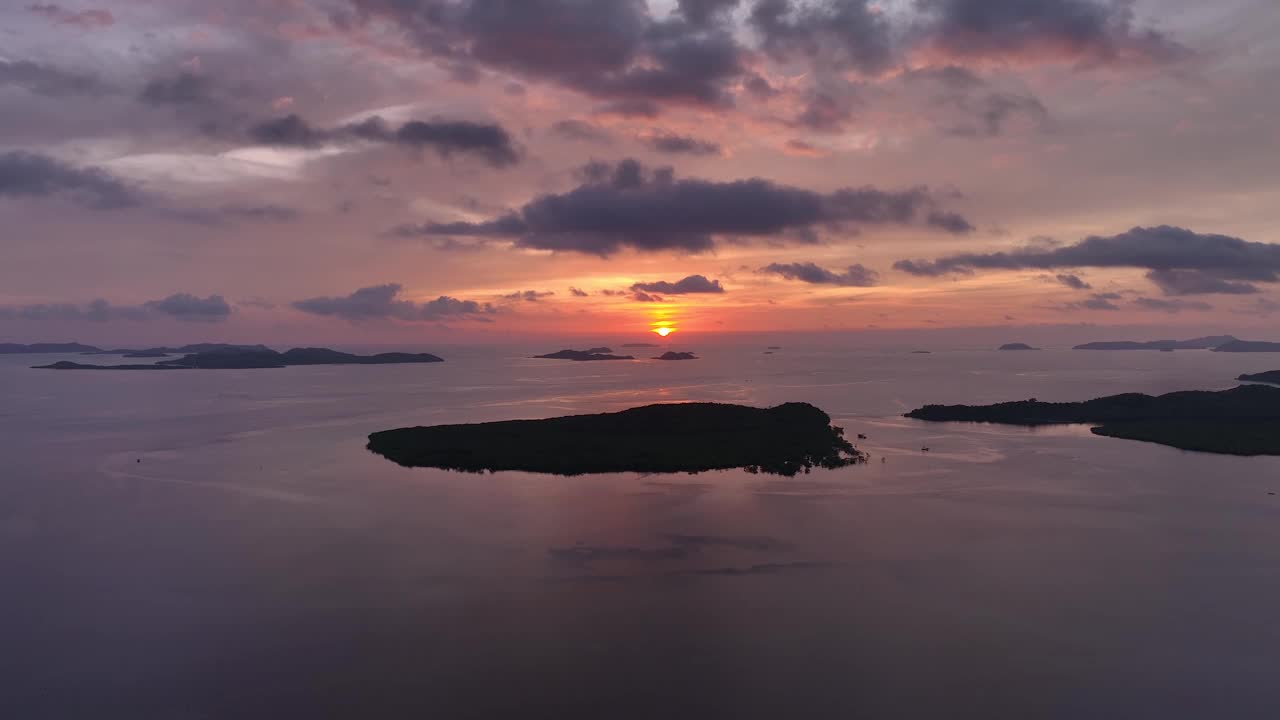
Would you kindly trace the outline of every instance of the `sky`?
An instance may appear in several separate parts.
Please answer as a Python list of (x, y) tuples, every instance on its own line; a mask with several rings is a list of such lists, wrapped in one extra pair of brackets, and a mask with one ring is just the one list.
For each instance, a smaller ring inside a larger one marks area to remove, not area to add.
[(102, 0), (29, 3), (21, 0), (0, 8), (0, 341), (409, 343), (492, 341), (515, 337), (632, 335), (667, 326), (683, 338), (739, 333), (899, 331), (1020, 328), (1107, 336), (1221, 332), (1280, 341), (1280, 15), (1272, 0), (500, 0)]

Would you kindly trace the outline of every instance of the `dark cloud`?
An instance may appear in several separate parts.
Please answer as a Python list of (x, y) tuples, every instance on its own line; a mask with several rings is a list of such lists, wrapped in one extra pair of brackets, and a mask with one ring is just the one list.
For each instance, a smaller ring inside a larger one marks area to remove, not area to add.
[(503, 300), (513, 301), (536, 302), (546, 297), (554, 296), (556, 294), (552, 291), (547, 291), (525, 290), (501, 296)]
[(209, 103), (213, 101), (214, 83), (208, 77), (191, 72), (183, 72), (170, 78), (161, 78), (150, 81), (141, 91), (139, 98), (142, 102), (152, 105), (169, 105), (182, 106)]
[(975, 96), (959, 94), (939, 99), (938, 104), (954, 106), (967, 115), (975, 119), (971, 122), (944, 127), (945, 133), (963, 137), (993, 137), (1003, 134), (1011, 123), (1018, 119), (1035, 129), (1045, 129), (1049, 120), (1049, 112), (1040, 100), (1032, 96), (1010, 93), (991, 92)]
[(646, 283), (636, 283), (631, 286), (631, 290), (635, 292), (660, 293), (668, 295), (699, 294), (720, 294), (726, 292), (719, 280), (710, 280), (702, 275), (690, 275), (676, 282), (661, 281)]
[(666, 133), (660, 133), (642, 138), (642, 142), (649, 147), (659, 152), (671, 154), (714, 155), (721, 153), (721, 146), (716, 143), (695, 138)]
[(638, 99), (721, 105), (728, 103), (727, 87), (742, 73), (743, 50), (729, 29), (714, 21), (726, 3), (694, 2), (669, 19), (654, 19), (642, 0), (466, 0), (451, 4), (436, 0), (348, 0), (353, 11), (333, 15), (337, 28), (352, 31), (374, 19), (391, 21), (418, 50), (448, 66), (478, 65), (530, 79), (549, 81), (596, 97), (618, 100)]
[(297, 147), (315, 147), (328, 142), (345, 143), (360, 141), (392, 144), (421, 149), (430, 148), (445, 158), (455, 154), (471, 154), (482, 158), (494, 167), (504, 167), (518, 162), (519, 157), (510, 134), (500, 125), (436, 119), (429, 121), (410, 121), (393, 130), (380, 117), (373, 117), (361, 122), (334, 129), (315, 128), (298, 115), (293, 114), (253, 125), (248, 132), (250, 139), (265, 145)]
[(632, 299), (638, 302), (664, 302), (664, 299), (660, 296), (639, 290), (632, 291)]
[(961, 233), (969, 224), (957, 215), (954, 222), (936, 223), (936, 199), (925, 187), (889, 192), (872, 187), (846, 188), (825, 194), (777, 184), (758, 178), (728, 182), (676, 178), (670, 167), (649, 171), (633, 160), (625, 160), (612, 167), (595, 162), (583, 170), (584, 184), (564, 194), (540, 196), (517, 211), (485, 222), (430, 223), (404, 232), (436, 235), (512, 236), (519, 247), (578, 252), (607, 256), (625, 247), (643, 251), (678, 250), (701, 252), (711, 249), (715, 237), (786, 238), (811, 242), (818, 228), (839, 230), (851, 225), (905, 224), (927, 215), (926, 224)]
[(886, 14), (872, 6), (868, 0), (824, 0), (820, 2), (800, 2), (793, 0), (758, 0), (750, 12), (748, 23), (759, 36), (763, 50), (777, 60), (784, 62), (802, 58), (824, 68), (853, 69), (868, 75), (879, 74), (894, 63), (893, 32)]
[(1210, 294), (1254, 294), (1259, 292), (1258, 287), (1246, 282), (1225, 280), (1210, 273), (1194, 269), (1160, 269), (1149, 271), (1145, 276), (1160, 288), (1165, 295), (1172, 296)]
[(606, 104), (596, 109), (595, 114), (600, 115), (613, 115), (631, 118), (657, 118), (661, 113), (661, 108), (657, 103), (647, 100), (625, 100)]
[(574, 297), (588, 297), (589, 293), (580, 289), (576, 287), (570, 287), (569, 290), (570, 294)]
[(549, 129), (551, 133), (566, 139), (591, 142), (608, 142), (612, 136), (605, 130), (589, 123), (573, 119), (568, 119), (554, 123)]
[(1185, 48), (1156, 30), (1136, 27), (1131, 2), (1108, 0), (917, 0), (917, 6), (927, 18), (917, 30), (916, 43), (958, 59), (979, 58), (1014, 58), (1049, 61), (1063, 59), (1085, 64), (1144, 63), (1171, 61), (1188, 55)]
[(1200, 301), (1189, 301), (1177, 299), (1169, 300), (1140, 297), (1133, 301), (1134, 305), (1144, 309), (1153, 310), (1174, 314), (1184, 311), (1209, 311), (1213, 309), (1210, 304)]
[(9, 61), (0, 59), (0, 87), (9, 86), (18, 87), (35, 94), (50, 96), (56, 96), (91, 93), (101, 89), (97, 77), (70, 72), (53, 67), (28, 61)]
[(56, 321), (86, 321), (99, 323), (117, 320), (141, 321), (164, 317), (186, 322), (220, 322), (226, 320), (233, 310), (221, 295), (213, 295), (203, 298), (187, 293), (176, 293), (165, 298), (136, 305), (115, 305), (104, 299), (96, 299), (84, 305), (73, 303), (36, 304), (20, 306), (0, 306), (0, 318), (39, 322)]
[(683, 17), (691, 23), (698, 25), (706, 25), (718, 21), (723, 21), (728, 13), (739, 5), (739, 0), (678, 0), (678, 7)]
[(301, 311), (315, 315), (338, 317), (353, 322), (373, 320), (432, 321), (455, 319), (483, 319), (483, 315), (495, 313), (495, 309), (491, 305), (443, 296), (425, 303), (399, 299), (403, 287), (397, 284), (388, 284), (359, 289), (345, 297), (319, 297), (293, 302), (292, 306)]
[(1120, 306), (1114, 303), (1122, 298), (1121, 294), (1113, 292), (1108, 292), (1104, 293), (1095, 293), (1091, 295), (1085, 300), (1066, 303), (1060, 306), (1059, 309), (1068, 310), (1084, 310), (1115, 311), (1120, 310)]
[(233, 310), (221, 295), (213, 295), (203, 298), (187, 293), (178, 293), (159, 300), (148, 302), (144, 307), (167, 316), (183, 321), (192, 322), (218, 322), (227, 319)]
[(21, 151), (12, 151), (0, 154), (0, 197), (37, 197), (60, 196), (97, 209), (114, 209), (135, 206), (140, 203), (140, 197), (133, 188), (102, 170), (94, 168), (77, 168), (47, 156)]
[(36, 3), (27, 6), (28, 11), (43, 16), (51, 22), (60, 25), (67, 25), (85, 29), (92, 29), (108, 27), (114, 24), (115, 20), (113, 15), (109, 10), (96, 9), (72, 10), (54, 3)]
[(943, 257), (934, 261), (906, 260), (895, 263), (894, 268), (916, 275), (936, 276), (952, 273), (968, 273), (978, 269), (1050, 269), (1074, 267), (1122, 267), (1147, 269), (1149, 278), (1170, 295), (1215, 293), (1246, 294), (1256, 290), (1249, 282), (1280, 282), (1280, 245), (1247, 241), (1226, 235), (1198, 233), (1174, 226), (1136, 227), (1115, 236), (1091, 236), (1073, 245), (1060, 246), (1032, 245), (1013, 251), (984, 254), (965, 253)]
[(301, 212), (294, 208), (272, 204), (249, 205), (237, 204), (228, 204), (217, 208), (155, 208), (160, 216), (189, 223), (214, 227), (236, 222), (285, 223), (301, 218)]
[(1091, 285), (1077, 275), (1073, 274), (1057, 274), (1055, 277), (1056, 281), (1069, 288), (1080, 290), (1091, 289)]
[(787, 264), (775, 263), (760, 269), (760, 272), (779, 275), (787, 279), (813, 284), (824, 284), (851, 287), (867, 287), (876, 285), (880, 274), (859, 264), (850, 265), (844, 272), (835, 272), (821, 267), (812, 262), (788, 263)]

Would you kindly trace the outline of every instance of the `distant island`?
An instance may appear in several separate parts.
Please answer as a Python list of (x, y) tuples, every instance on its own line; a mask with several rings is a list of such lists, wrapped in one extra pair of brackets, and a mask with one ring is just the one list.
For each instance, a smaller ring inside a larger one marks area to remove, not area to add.
[(101, 349), (93, 346), (72, 342), (70, 343), (44, 343), (28, 344), (0, 343), (0, 354), (41, 354), (101, 352)]
[(983, 422), (1018, 425), (1069, 424), (1073, 423), (1096, 424), (1092, 429), (1095, 434), (1158, 443), (1187, 450), (1238, 455), (1280, 455), (1280, 389), (1264, 385), (1243, 385), (1226, 391), (1183, 391), (1154, 397), (1142, 394), (1123, 394), (1082, 402), (1052, 403), (1029, 400), (982, 406), (956, 405), (952, 406), (930, 405), (911, 411), (906, 417), (929, 421)]
[(631, 360), (634, 360), (634, 356), (624, 355), (611, 355), (608, 348), (593, 348), (588, 350), (578, 350), (566, 349), (543, 355), (533, 356), (537, 359), (553, 359), (577, 361)]
[(1213, 349), (1238, 340), (1232, 336), (1225, 335), (1221, 336), (1209, 336), (1185, 340), (1162, 340), (1142, 342), (1138, 341), (1109, 341), (1093, 342), (1077, 345), (1072, 349), (1081, 350), (1110, 350), (1114, 351), (1135, 350), (1174, 350)]
[(258, 344), (254, 345), (219, 343), (197, 343), (173, 347), (164, 346), (139, 349), (125, 349), (121, 348), (105, 350), (98, 349), (80, 354), (93, 355), (121, 355), (125, 357), (153, 357), (202, 353), (229, 350), (256, 351), (270, 351), (267, 346)]
[(912, 353), (910, 354), (932, 354), (931, 351), (923, 350), (914, 350), (910, 352)]
[(1040, 349), (1024, 343), (1007, 343), (999, 347), (998, 350), (1005, 351), (1023, 351), (1038, 350)]
[(667, 352), (652, 359), (668, 361), (690, 360), (694, 360), (698, 359), (694, 353), (690, 352)]
[(1257, 352), (1280, 352), (1280, 343), (1256, 341), (1233, 340), (1212, 349), (1215, 352), (1230, 352), (1234, 353)]
[(1253, 374), (1243, 374), (1238, 377), (1239, 381), (1260, 382), (1276, 384), (1280, 384), (1280, 370), (1276, 370)]
[(766, 409), (713, 403), (651, 405), (613, 413), (461, 425), (403, 428), (370, 434), (367, 449), (405, 467), (429, 467), (473, 472), (492, 471), (521, 471), (571, 475), (618, 472), (675, 473), (737, 468), (789, 476), (817, 467), (836, 468), (866, 461), (867, 456), (852, 446), (824, 412), (806, 403), (789, 403)]
[(304, 365), (370, 365), (444, 362), (441, 358), (431, 354), (385, 353), (368, 356), (361, 356), (323, 348), (296, 348), (280, 353), (262, 346), (241, 346), (237, 348), (226, 348), (188, 354), (182, 357), (150, 364), (99, 365), (62, 361), (34, 368), (39, 369), (70, 370), (162, 370), (185, 369), (265, 369)]
[(620, 346), (626, 348), (643, 348), (660, 347), (660, 345), (655, 343), (627, 343)]

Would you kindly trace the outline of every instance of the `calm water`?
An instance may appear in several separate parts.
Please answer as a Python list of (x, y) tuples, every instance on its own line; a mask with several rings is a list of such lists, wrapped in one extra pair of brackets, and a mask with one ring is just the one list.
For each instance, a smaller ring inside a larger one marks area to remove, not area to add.
[[(523, 359), (534, 348), (453, 350), (444, 365), (154, 373), (53, 373), (25, 369), (63, 356), (0, 357), (0, 715), (7, 718), (469, 718), (871, 717), (1079, 718), (1276, 717), (1280, 710), (1280, 495), (1280, 458), (1231, 458), (1093, 436), (1082, 428), (1027, 429), (916, 423), (899, 415), (923, 403), (1082, 399), (1115, 392), (1229, 388), (1236, 374), (1280, 368), (1280, 357), (1207, 353), (820, 352), (792, 346), (771, 356), (756, 347), (705, 349), (701, 361), (579, 364)], [(787, 479), (733, 472), (564, 478), (513, 473), (480, 476), (400, 468), (363, 450), (367, 433), (403, 425), (541, 417), (688, 399), (762, 405), (805, 400), (825, 409), (874, 456), (872, 464)]]

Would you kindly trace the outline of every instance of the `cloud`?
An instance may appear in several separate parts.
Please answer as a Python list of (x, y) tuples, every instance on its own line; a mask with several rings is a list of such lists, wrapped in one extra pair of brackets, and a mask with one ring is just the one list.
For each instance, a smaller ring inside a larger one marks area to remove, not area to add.
[(1210, 273), (1194, 269), (1160, 269), (1149, 271), (1145, 276), (1160, 288), (1165, 295), (1172, 296), (1210, 294), (1255, 294), (1260, 291), (1256, 286), (1243, 282), (1225, 280)]
[(92, 9), (74, 11), (53, 3), (36, 3), (28, 6), (28, 11), (41, 15), (54, 24), (75, 26), (84, 29), (94, 29), (108, 27), (114, 24), (115, 20), (111, 12), (106, 10)]
[(648, 293), (641, 290), (635, 290), (632, 294), (633, 299), (638, 302), (664, 302), (664, 299), (660, 296)]
[(203, 298), (187, 293), (176, 293), (165, 298), (136, 305), (115, 305), (104, 299), (96, 299), (84, 305), (73, 303), (34, 304), (19, 306), (0, 306), (0, 318), (39, 322), (56, 321), (85, 321), (101, 323), (117, 320), (145, 321), (162, 317), (187, 322), (221, 322), (230, 317), (233, 310), (221, 295), (213, 295)]
[(1091, 289), (1092, 285), (1085, 281), (1075, 274), (1057, 274), (1055, 277), (1056, 281), (1067, 287), (1078, 290)]
[(1083, 65), (1135, 64), (1163, 63), (1186, 57), (1189, 53), (1186, 48), (1160, 32), (1136, 26), (1131, 3), (1108, 0), (918, 0), (917, 7), (926, 15), (915, 31), (914, 46), (927, 52), (958, 60), (987, 59), (1039, 62), (1067, 61)]
[(525, 290), (501, 296), (503, 300), (514, 301), (537, 302), (546, 297), (555, 296), (554, 291), (547, 291)]
[(50, 157), (23, 151), (0, 152), (0, 197), (40, 197), (59, 196), (96, 209), (113, 209), (137, 206), (142, 199), (133, 188), (102, 170), (95, 168), (77, 168)]
[(65, 71), (57, 68), (28, 61), (11, 61), (0, 59), (0, 87), (9, 86), (18, 87), (35, 94), (49, 96), (57, 96), (92, 93), (102, 88), (96, 77)]
[(139, 94), (139, 100), (145, 104), (161, 106), (166, 105), (182, 106), (202, 104), (212, 102), (213, 98), (214, 84), (209, 78), (192, 72), (182, 72), (170, 78), (161, 78), (150, 81)]
[(701, 294), (723, 294), (725, 290), (719, 280), (710, 280), (702, 275), (690, 275), (674, 283), (666, 281), (661, 281), (646, 283), (636, 283), (631, 286), (631, 290), (635, 292), (660, 293), (668, 295)]
[(1116, 305), (1114, 301), (1122, 299), (1122, 295), (1114, 292), (1108, 292), (1104, 293), (1095, 293), (1085, 300), (1066, 303), (1060, 306), (1059, 309), (1068, 310), (1082, 310), (1115, 311), (1120, 310), (1120, 306)]
[(850, 265), (844, 272), (837, 272), (825, 269), (811, 262), (787, 263), (774, 263), (760, 269), (759, 272), (779, 275), (787, 279), (813, 284), (824, 284), (849, 287), (869, 287), (877, 284), (879, 274), (859, 264)]
[(574, 119), (566, 119), (555, 123), (548, 129), (551, 133), (565, 139), (590, 142), (607, 142), (611, 140), (611, 135), (603, 129), (589, 123)]
[(514, 237), (517, 247), (585, 253), (606, 256), (627, 248), (643, 251), (678, 250), (697, 253), (711, 249), (716, 237), (779, 238), (813, 243), (817, 229), (841, 230), (851, 225), (908, 224), (926, 214), (926, 224), (955, 233), (966, 232), (971, 226), (961, 217), (937, 212), (935, 197), (924, 187), (889, 192), (868, 186), (821, 193), (778, 184), (759, 178), (726, 182), (676, 178), (669, 167), (650, 171), (630, 158), (612, 166), (596, 163), (583, 168), (584, 184), (565, 193), (540, 196), (514, 212), (481, 222), (430, 223), (399, 232), (433, 235)]
[(574, 297), (588, 297), (589, 293), (576, 287), (570, 287), (569, 290), (570, 294)]
[(291, 303), (294, 308), (306, 313), (322, 316), (338, 317), (353, 322), (376, 320), (396, 320), (408, 322), (460, 319), (476, 320), (495, 312), (493, 305), (443, 296), (434, 300), (422, 303), (399, 299), (403, 288), (398, 283), (360, 288), (346, 297), (317, 297)]
[(868, 75), (879, 74), (894, 63), (893, 32), (886, 14), (873, 8), (867, 0), (828, 0), (816, 3), (802, 3), (791, 0), (757, 0), (748, 17), (748, 25), (760, 36), (762, 49), (780, 63), (805, 58), (815, 65), (855, 70)]
[(1177, 299), (1169, 300), (1140, 297), (1133, 301), (1134, 305), (1144, 309), (1161, 311), (1172, 314), (1176, 314), (1185, 310), (1196, 311), (1207, 311), (1212, 310), (1212, 306), (1202, 301), (1189, 301)]
[(233, 310), (221, 295), (213, 295), (203, 298), (187, 293), (178, 293), (162, 299), (146, 303), (143, 307), (182, 321), (193, 322), (218, 322), (227, 319)]
[(474, 154), (495, 167), (504, 167), (517, 163), (520, 158), (510, 135), (501, 125), (436, 119), (429, 121), (409, 121), (394, 129), (375, 116), (361, 122), (333, 129), (317, 129), (295, 113), (254, 125), (249, 130), (250, 139), (265, 145), (292, 147), (314, 147), (327, 143), (350, 143), (361, 141), (390, 144), (420, 149), (431, 148), (444, 158), (457, 154)]
[(921, 276), (937, 276), (952, 273), (969, 273), (979, 269), (1052, 269), (1070, 267), (1123, 267), (1147, 269), (1149, 278), (1170, 295), (1215, 293), (1246, 294), (1256, 290), (1250, 282), (1280, 282), (1280, 245), (1256, 242), (1219, 234), (1202, 234), (1174, 226), (1136, 227), (1115, 236), (1091, 236), (1073, 245), (1059, 246), (1030, 245), (1014, 251), (983, 254), (965, 253), (942, 257), (934, 261), (904, 260), (894, 264), (895, 269)]
[(658, 100), (701, 105), (724, 105), (729, 103), (728, 87), (743, 71), (744, 50), (721, 21), (725, 3), (697, 2), (684, 4), (680, 13), (664, 19), (652, 18), (645, 3), (632, 0), (538, 0), (443, 3), (436, 0), (348, 0), (352, 11), (333, 14), (334, 25), (340, 30), (359, 33), (372, 21), (392, 22), (419, 51), (446, 67), (480, 66), (525, 78), (548, 81), (596, 97), (617, 100)]
[(669, 154), (710, 155), (716, 155), (721, 153), (721, 146), (716, 143), (695, 138), (665, 133), (654, 134), (641, 139), (644, 144), (656, 151)]

